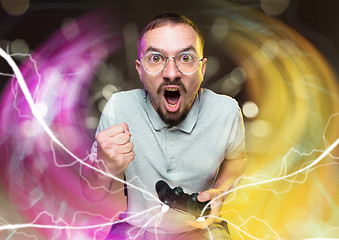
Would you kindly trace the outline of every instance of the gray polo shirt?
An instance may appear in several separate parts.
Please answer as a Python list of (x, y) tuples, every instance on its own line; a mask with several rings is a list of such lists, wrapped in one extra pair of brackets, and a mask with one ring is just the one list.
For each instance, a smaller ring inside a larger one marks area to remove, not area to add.
[[(138, 89), (114, 94), (107, 104), (103, 112), (97, 129), (97, 133), (113, 125), (124, 123), (128, 124), (136, 155), (125, 171), (126, 180), (157, 197), (154, 184), (159, 180), (164, 180), (172, 187), (181, 186), (186, 193), (201, 192), (212, 188), (220, 165), (224, 159), (231, 159), (237, 157), (244, 149), (244, 130), (241, 112), (236, 101), (228, 96), (216, 94), (208, 89), (201, 89), (190, 111), (184, 121), (174, 127), (170, 127), (163, 122), (153, 107), (149, 97), (145, 90)], [(146, 211), (140, 216), (127, 221), (131, 224), (140, 227), (147, 227), (147, 230), (162, 233), (173, 233), (193, 230), (187, 225), (186, 220), (196, 220), (192, 215), (177, 212), (171, 209), (163, 215), (160, 208), (149, 212), (147, 210), (159, 204), (141, 191), (128, 187), (128, 216)], [(97, 146), (95, 141), (92, 148), (92, 156), (96, 155)]]

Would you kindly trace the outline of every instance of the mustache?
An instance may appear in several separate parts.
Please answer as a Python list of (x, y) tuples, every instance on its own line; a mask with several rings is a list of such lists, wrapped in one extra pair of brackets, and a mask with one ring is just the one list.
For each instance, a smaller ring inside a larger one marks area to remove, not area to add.
[(187, 93), (187, 90), (183, 83), (182, 84), (181, 80), (178, 79), (176, 80), (169, 82), (171, 81), (166, 81), (161, 84), (158, 89), (157, 92), (159, 95), (161, 92), (163, 87), (171, 85), (171, 86), (176, 85), (174, 86), (178, 86), (184, 91), (182, 92)]

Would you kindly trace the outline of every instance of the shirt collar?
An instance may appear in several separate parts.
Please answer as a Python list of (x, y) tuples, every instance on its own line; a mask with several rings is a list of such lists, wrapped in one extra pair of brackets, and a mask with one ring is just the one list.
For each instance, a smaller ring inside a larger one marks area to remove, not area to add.
[[(203, 91), (201, 90), (194, 101), (193, 105), (185, 119), (180, 123), (176, 126), (173, 127), (173, 129), (179, 129), (187, 133), (191, 133), (196, 123), (198, 116), (200, 104), (200, 93)], [(149, 96), (146, 91), (145, 99), (146, 103), (146, 111), (154, 129), (158, 131), (159, 130), (166, 127), (169, 127), (169, 125), (163, 122), (159, 115), (154, 108), (151, 102), (150, 96)]]

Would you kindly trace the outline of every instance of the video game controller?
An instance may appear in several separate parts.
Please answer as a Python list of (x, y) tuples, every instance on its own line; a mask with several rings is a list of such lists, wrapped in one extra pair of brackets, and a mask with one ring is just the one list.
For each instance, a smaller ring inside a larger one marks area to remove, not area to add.
[(197, 218), (201, 215), (207, 215), (210, 213), (211, 209), (209, 205), (207, 206), (205, 211), (202, 212), (204, 208), (210, 201), (202, 202), (198, 201), (197, 196), (200, 194), (194, 193), (190, 195), (185, 193), (181, 187), (176, 187), (172, 189), (165, 181), (159, 180), (155, 186), (158, 196), (160, 200), (171, 208), (182, 211), (190, 213)]

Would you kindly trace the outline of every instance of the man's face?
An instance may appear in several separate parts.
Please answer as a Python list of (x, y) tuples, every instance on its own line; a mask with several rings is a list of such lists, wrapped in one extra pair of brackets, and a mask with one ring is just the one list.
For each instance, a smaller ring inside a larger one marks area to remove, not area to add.
[(136, 59), (136, 68), (145, 88), (150, 95), (153, 106), (164, 122), (170, 125), (176, 125), (184, 119), (190, 110), (202, 82), (205, 71), (206, 63), (206, 59), (203, 59), (196, 72), (189, 74), (182, 74), (176, 67), (172, 57), (176, 57), (180, 52), (192, 52), (197, 54), (200, 60), (203, 56), (201, 48), (201, 44), (197, 34), (191, 26), (184, 24), (169, 24), (146, 32), (141, 43), (141, 50), (139, 54), (140, 59), (145, 54), (149, 52), (158, 52), (169, 58), (163, 71), (157, 74), (150, 74), (144, 71), (140, 61)]

